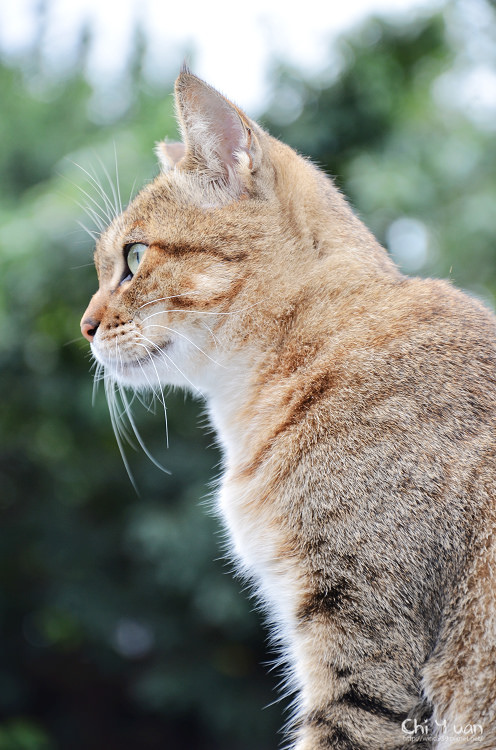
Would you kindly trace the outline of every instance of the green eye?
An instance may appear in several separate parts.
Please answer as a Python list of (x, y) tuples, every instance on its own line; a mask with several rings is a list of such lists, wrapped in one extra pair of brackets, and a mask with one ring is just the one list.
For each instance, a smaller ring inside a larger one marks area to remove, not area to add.
[(147, 245), (140, 243), (134, 243), (128, 247), (127, 258), (126, 257), (128, 267), (131, 272), (131, 274), (135, 275), (138, 269), (138, 267), (147, 249)]

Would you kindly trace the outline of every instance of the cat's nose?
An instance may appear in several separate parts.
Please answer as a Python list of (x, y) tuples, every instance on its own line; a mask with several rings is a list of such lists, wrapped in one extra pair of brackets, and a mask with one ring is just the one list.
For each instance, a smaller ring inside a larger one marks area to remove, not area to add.
[(95, 335), (99, 325), (99, 322), (93, 319), (89, 318), (84, 318), (81, 322), (81, 331), (83, 336), (91, 343)]
[(81, 331), (83, 336), (91, 343), (104, 316), (107, 306), (109, 293), (105, 290), (99, 289), (93, 296), (81, 319)]

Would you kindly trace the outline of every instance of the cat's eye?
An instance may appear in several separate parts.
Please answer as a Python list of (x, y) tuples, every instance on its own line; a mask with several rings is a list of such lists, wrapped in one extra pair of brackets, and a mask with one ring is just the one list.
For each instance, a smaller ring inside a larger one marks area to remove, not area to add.
[(128, 267), (132, 275), (135, 275), (142, 260), (143, 256), (147, 249), (147, 245), (140, 243), (134, 243), (126, 247), (127, 252), (126, 259)]

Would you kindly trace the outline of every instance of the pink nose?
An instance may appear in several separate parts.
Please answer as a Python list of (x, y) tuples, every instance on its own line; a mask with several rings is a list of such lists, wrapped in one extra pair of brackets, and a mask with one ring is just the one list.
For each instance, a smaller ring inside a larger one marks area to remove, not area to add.
[(93, 319), (87, 318), (81, 321), (81, 331), (83, 336), (91, 343), (98, 328), (99, 323)]

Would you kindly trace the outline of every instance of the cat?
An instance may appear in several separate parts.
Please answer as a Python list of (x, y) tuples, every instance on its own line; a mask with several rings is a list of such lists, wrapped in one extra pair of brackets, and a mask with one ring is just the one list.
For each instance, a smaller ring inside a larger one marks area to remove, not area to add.
[(329, 176), (265, 131), (203, 80), (183, 68), (176, 82), (175, 97), (183, 143), (160, 143), (157, 149), (161, 170), (99, 238), (94, 256), (100, 284), (80, 323), (95, 358), (111, 379), (139, 390), (157, 381), (202, 392), (223, 452), (223, 474), (216, 501), (241, 572), (256, 584), (288, 666), (288, 682), (297, 695), (289, 741), (294, 750), (399, 750), (406, 747), (496, 749), (496, 617), (495, 612), (496, 530), (496, 318), (479, 302), (441, 280), (406, 278), (354, 213)]

